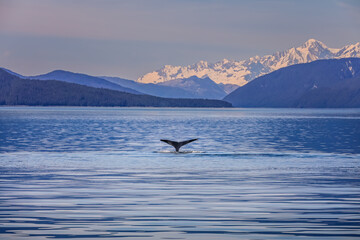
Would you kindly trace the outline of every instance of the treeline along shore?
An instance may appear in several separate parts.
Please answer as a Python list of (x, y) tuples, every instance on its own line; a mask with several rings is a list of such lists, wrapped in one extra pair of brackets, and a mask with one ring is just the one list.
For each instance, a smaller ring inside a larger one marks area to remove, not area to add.
[(22, 79), (5, 71), (0, 68), (0, 105), (16, 105), (39, 106), (106, 106), (135, 107), (233, 107), (230, 103), (220, 100), (196, 99), (184, 99), (164, 98), (147, 95), (140, 95), (100, 88), (96, 88), (65, 82), (50, 80), (38, 80)]

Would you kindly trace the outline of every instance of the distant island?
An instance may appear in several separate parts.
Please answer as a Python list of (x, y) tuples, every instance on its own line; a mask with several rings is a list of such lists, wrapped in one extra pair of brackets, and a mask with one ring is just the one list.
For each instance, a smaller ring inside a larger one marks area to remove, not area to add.
[(129, 93), (102, 88), (97, 88), (71, 83), (53, 80), (39, 80), (23, 79), (5, 70), (0, 69), (0, 105), (16, 105), (39, 106), (109, 106), (132, 107), (233, 107), (230, 103), (220, 100), (194, 99), (186, 99), (164, 98), (147, 95)]

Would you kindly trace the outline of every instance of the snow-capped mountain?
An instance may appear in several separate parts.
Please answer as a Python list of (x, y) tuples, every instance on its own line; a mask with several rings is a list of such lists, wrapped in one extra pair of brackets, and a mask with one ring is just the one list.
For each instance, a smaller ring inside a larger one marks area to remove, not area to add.
[(260, 76), (281, 68), (300, 63), (306, 63), (321, 59), (360, 57), (360, 43), (349, 45), (339, 49), (329, 48), (323, 43), (314, 39), (310, 39), (300, 46), (292, 48), (282, 52), (278, 52), (272, 55), (267, 55), (262, 57), (256, 56), (246, 60), (242, 60), (238, 61), (225, 59), (215, 63), (209, 63), (205, 61), (201, 61), (193, 65), (185, 66), (176, 66), (166, 65), (161, 69), (146, 74), (138, 79), (137, 81), (143, 83), (159, 83), (176, 79), (188, 78), (192, 76), (196, 76), (201, 78), (208, 77), (217, 83), (228, 84), (235, 84), (241, 86), (254, 79)]
[(236, 107), (302, 107), (323, 108), (360, 107), (360, 58), (343, 58), (341, 59), (332, 59), (320, 60), (309, 63), (289, 66), (260, 77), (237, 89), (225, 97), (224, 100), (230, 102)]
[(227, 94), (222, 87), (217, 84), (209, 78), (199, 78), (195, 76), (192, 76), (192, 77), (184, 79), (179, 79), (171, 80), (157, 84), (157, 86), (166, 86), (179, 88), (188, 92), (192, 93), (196, 98), (215, 99), (220, 99), (224, 98)]

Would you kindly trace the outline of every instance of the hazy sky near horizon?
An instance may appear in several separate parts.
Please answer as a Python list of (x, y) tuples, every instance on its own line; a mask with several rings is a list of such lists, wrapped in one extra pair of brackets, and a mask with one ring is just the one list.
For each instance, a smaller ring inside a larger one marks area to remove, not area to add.
[(132, 79), (136, 79), (146, 73), (160, 68), (164, 65), (186, 65), (193, 64), (200, 60), (215, 62), (224, 59), (242, 60), (252, 56), (269, 54), (300, 45), (311, 37), (323, 42), (330, 47), (337, 48), (360, 41), (360, 0), (182, 0), (10, 0), (0, 0), (0, 67), (4, 67), (24, 75), (42, 74), (56, 69), (61, 69), (95, 75), (117, 76)]

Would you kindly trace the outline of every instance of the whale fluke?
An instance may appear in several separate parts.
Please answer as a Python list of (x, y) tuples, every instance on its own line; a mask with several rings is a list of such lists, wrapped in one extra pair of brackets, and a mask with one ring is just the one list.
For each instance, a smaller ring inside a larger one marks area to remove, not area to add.
[(193, 139), (185, 141), (179, 142), (163, 139), (159, 140), (162, 141), (168, 144), (173, 146), (176, 150), (176, 152), (179, 152), (179, 149), (183, 146), (191, 142), (198, 140), (199, 139)]

